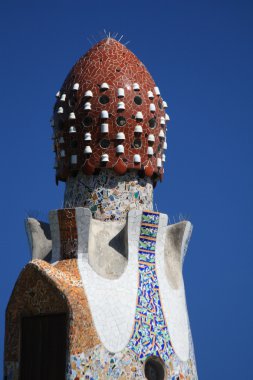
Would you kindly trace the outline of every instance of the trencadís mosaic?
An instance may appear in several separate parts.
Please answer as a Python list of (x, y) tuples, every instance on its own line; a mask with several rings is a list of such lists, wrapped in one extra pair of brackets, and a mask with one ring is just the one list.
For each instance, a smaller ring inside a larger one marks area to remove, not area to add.
[(155, 182), (163, 176), (163, 169), (167, 145), (166, 138), (166, 124), (170, 117), (166, 112), (167, 104), (162, 98), (159, 90), (146, 68), (134, 54), (112, 37), (101, 41), (89, 50), (74, 66), (64, 82), (61, 89), (58, 93), (52, 121), (54, 145), (54, 149), (56, 153), (56, 162), (55, 167), (57, 180), (65, 181), (71, 176), (81, 172), (89, 175), (96, 174), (97, 169), (111, 168), (119, 175), (123, 175), (129, 170), (143, 172)]
[(128, 347), (136, 353), (141, 360), (145, 360), (149, 356), (156, 356), (161, 357), (166, 362), (173, 353), (173, 350), (171, 345), (170, 338), (163, 314), (159, 293), (159, 288), (158, 281), (155, 269), (155, 252), (157, 229), (159, 222), (159, 213), (143, 212), (142, 216), (141, 233), (139, 240), (139, 281), (138, 296), (135, 319), (134, 333), (128, 345)]
[(112, 170), (108, 169), (97, 174), (88, 176), (80, 173), (77, 177), (67, 179), (64, 201), (64, 208), (87, 207), (92, 212), (93, 218), (105, 221), (117, 220), (124, 222), (128, 212), (132, 209), (142, 210), (147, 209), (152, 210), (153, 206), (153, 185), (150, 178), (141, 178), (134, 172), (128, 172), (123, 176), (119, 176)]
[[(85, 353), (76, 354), (71, 356), (68, 368), (67, 379), (70, 380), (88, 379), (86, 380), (112, 379), (123, 380), (144, 379), (144, 364), (146, 359), (151, 356), (155, 356), (159, 357), (164, 361), (166, 368), (166, 380), (197, 380), (197, 375), (193, 347), (191, 343), (189, 359), (185, 361), (180, 360), (173, 349), (168, 330), (164, 317), (159, 292), (159, 286), (156, 274), (155, 253), (156, 241), (159, 223), (159, 213), (148, 211), (144, 211), (142, 215), (142, 221), (140, 229), (138, 262), (139, 268), (139, 284), (133, 335), (125, 349), (118, 353), (114, 353), (110, 352), (101, 344)], [(189, 335), (191, 341), (190, 330)]]

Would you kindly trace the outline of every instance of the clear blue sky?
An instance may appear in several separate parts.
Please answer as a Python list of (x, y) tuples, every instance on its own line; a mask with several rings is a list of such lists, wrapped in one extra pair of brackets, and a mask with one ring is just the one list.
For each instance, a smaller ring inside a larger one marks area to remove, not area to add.
[(200, 380), (253, 379), (253, 293), (253, 249), (253, 143), (253, 2), (244, 0), (138, 1), (25, 1), (0, 1), (1, 107), (1, 192), (2, 206), (1, 229), (1, 281), (1, 351), (3, 346), (4, 310), (18, 274), (29, 259), (29, 251), (23, 223), (27, 213), (46, 219), (48, 211), (62, 206), (64, 185), (56, 187), (54, 182), (52, 142), (49, 122), (55, 95), (72, 65), (90, 46), (87, 37), (93, 35), (99, 40), (99, 32), (105, 29), (125, 35), (123, 42), (131, 41), (127, 46), (142, 60), (152, 74), (169, 106), (171, 122), (168, 132), (168, 145), (166, 175), (164, 181), (156, 190), (156, 201), (159, 211), (169, 214), (171, 220), (178, 221), (180, 213), (189, 218), (195, 227), (185, 262), (184, 273), (188, 304)]

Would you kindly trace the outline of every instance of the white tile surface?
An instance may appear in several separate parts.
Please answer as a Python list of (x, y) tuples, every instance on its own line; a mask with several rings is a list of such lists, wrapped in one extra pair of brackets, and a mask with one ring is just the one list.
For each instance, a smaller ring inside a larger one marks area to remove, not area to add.
[[(120, 278), (112, 280), (106, 279), (98, 275), (90, 266), (88, 262), (88, 252), (84, 250), (82, 253), (78, 245), (78, 264), (91, 312), (97, 332), (104, 346), (111, 352), (116, 352), (120, 351), (126, 347), (132, 335), (134, 323), (138, 283), (138, 249), (140, 228), (142, 211), (133, 210), (128, 213), (128, 263), (126, 269)], [(87, 234), (87, 226), (84, 229)]]

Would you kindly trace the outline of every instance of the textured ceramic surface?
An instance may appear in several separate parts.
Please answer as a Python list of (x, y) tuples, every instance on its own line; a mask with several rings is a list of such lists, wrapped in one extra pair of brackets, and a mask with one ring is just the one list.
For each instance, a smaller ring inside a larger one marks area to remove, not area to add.
[[(163, 257), (161, 243), (157, 246), (157, 239), (165, 235), (164, 224), (167, 219), (166, 215), (148, 211), (141, 213), (137, 211), (129, 216), (132, 221), (129, 226), (129, 230), (136, 225), (140, 232), (137, 240), (133, 229), (129, 237), (132, 242), (130, 249), (130, 267), (132, 277), (126, 272), (127, 282), (122, 278), (117, 282), (109, 282), (97, 276), (88, 266), (87, 259), (81, 258), (82, 263), (79, 267), (89, 302), (96, 329), (103, 343), (85, 353), (70, 356), (67, 375), (67, 380), (84, 379), (140, 379), (144, 379), (144, 364), (147, 357), (156, 356), (163, 360), (166, 371), (166, 380), (197, 380), (197, 375), (192, 342), (188, 349), (187, 360), (181, 360), (175, 351), (171, 339), (160, 297), (159, 279), (156, 273), (156, 257)], [(127, 330), (124, 323), (124, 316), (129, 323), (129, 311), (131, 312), (132, 304), (130, 294), (125, 293), (127, 288), (134, 294), (135, 282), (138, 282), (137, 299), (135, 306), (135, 315), (133, 323), (133, 333), (126, 345), (125, 339), (129, 334), (129, 327)], [(137, 265), (138, 269), (139, 280), (134, 279)], [(191, 343), (191, 334), (189, 328), (186, 332)], [(137, 253), (137, 243), (138, 245), (138, 264), (134, 259)], [(173, 326), (174, 330), (181, 326)], [(117, 293), (120, 297), (116, 298)], [(131, 250), (133, 254), (131, 259)]]
[[(53, 223), (52, 233), (60, 236), (53, 240), (53, 246), (58, 244), (58, 261), (52, 265), (40, 260), (34, 260), (25, 267), (16, 284), (7, 309), (6, 318), (5, 374), (7, 380), (18, 379), (19, 358), (20, 321), (21, 315), (37, 315), (63, 312), (68, 314), (68, 364), (66, 374), (67, 380), (88, 379), (144, 379), (144, 361), (152, 355), (163, 360), (166, 371), (166, 380), (197, 380), (196, 368), (189, 324), (182, 326), (182, 316), (187, 317), (183, 287), (176, 293), (169, 286), (163, 270), (164, 247), (167, 224), (167, 216), (156, 212), (132, 210), (129, 214), (127, 240), (128, 253), (127, 265), (123, 273), (119, 278), (112, 280), (96, 273), (89, 263), (89, 245), (92, 220), (90, 210), (83, 208), (52, 211), (51, 216)], [(182, 247), (185, 251), (189, 234), (185, 228)], [(184, 308), (180, 307), (180, 312), (169, 309), (180, 305), (181, 299), (183, 299)], [(96, 221), (102, 225), (109, 227), (108, 223)], [(170, 313), (175, 315), (171, 320)]]
[(11, 380), (18, 378), (18, 370), (20, 358), (20, 320), (23, 315), (28, 316), (46, 314), (50, 314), (67, 313), (69, 321), (68, 330), (68, 343), (69, 351), (75, 354), (85, 351), (97, 345), (100, 341), (94, 328), (86, 297), (83, 288), (77, 265), (77, 260), (64, 260), (59, 262), (53, 266), (41, 260), (34, 260), (28, 264), (21, 273), (18, 279), (9, 302), (6, 312), (5, 356), (6, 369), (5, 369), (6, 379)]
[(153, 187), (152, 180), (148, 177), (141, 178), (134, 172), (129, 172), (121, 176), (117, 175), (113, 170), (109, 170), (102, 171), (96, 175), (86, 175), (79, 173), (77, 177), (71, 177), (67, 180), (64, 198), (64, 208), (85, 207), (89, 208), (94, 219), (105, 221), (113, 221), (111, 220), (125, 221), (129, 211), (133, 209), (141, 210), (146, 209), (152, 210), (153, 206)]
[[(98, 169), (113, 168), (117, 174), (123, 175), (128, 169), (135, 169), (144, 173), (155, 181), (163, 176), (162, 158), (166, 131), (164, 102), (151, 76), (139, 59), (122, 44), (111, 38), (107, 38), (94, 46), (77, 62), (68, 75), (58, 95), (54, 110), (53, 122), (56, 157), (56, 174), (57, 180), (64, 180), (80, 171), (90, 175)], [(148, 153), (148, 146), (153, 146), (153, 154)], [(149, 139), (149, 134), (154, 135), (154, 142)], [(123, 149), (117, 149), (117, 145), (122, 145)], [(135, 155), (140, 155), (137, 160)]]
[(135, 319), (134, 333), (128, 345), (138, 356), (140, 359), (144, 360), (149, 356), (156, 356), (160, 357), (166, 362), (173, 353), (170, 338), (163, 313), (159, 293), (159, 287), (155, 264), (156, 248), (156, 240), (159, 222), (159, 213), (143, 212), (139, 241), (139, 251), (138, 255), (139, 273), (139, 282), (138, 295)]
[(191, 231), (191, 224), (187, 222), (173, 228), (167, 226), (167, 216), (153, 211), (153, 188), (156, 182), (163, 177), (166, 143), (166, 122), (170, 117), (164, 112), (167, 106), (148, 71), (135, 55), (116, 40), (108, 38), (93, 46), (73, 67), (58, 93), (52, 121), (55, 157), (56, 179), (66, 182), (64, 208), (50, 212), (50, 237), (46, 238), (41, 224), (30, 220), (28, 231), (33, 257), (45, 259), (51, 263), (37, 259), (29, 263), (20, 274), (9, 302), (6, 315), (5, 366), (5, 380), (15, 380), (19, 378), (21, 322), (21, 317), (63, 313), (67, 315), (67, 357), (66, 380), (145, 379), (145, 360), (155, 357), (163, 364), (165, 380), (197, 380), (197, 373), (185, 299), (181, 265)]

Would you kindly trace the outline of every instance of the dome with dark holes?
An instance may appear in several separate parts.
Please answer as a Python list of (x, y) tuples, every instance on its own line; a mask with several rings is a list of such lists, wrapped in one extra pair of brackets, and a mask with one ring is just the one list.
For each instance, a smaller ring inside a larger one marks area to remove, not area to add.
[(73, 67), (62, 86), (61, 90), (56, 95), (57, 99), (54, 109), (52, 124), (54, 131), (54, 149), (56, 153), (55, 167), (57, 180), (66, 181), (68, 177), (74, 176), (80, 171), (87, 175), (95, 174), (103, 168), (111, 168), (121, 176), (128, 170), (136, 170), (145, 176), (152, 177), (154, 182), (163, 177), (163, 166), (165, 159), (164, 151), (167, 147), (166, 136), (166, 122), (170, 119), (165, 110), (168, 105), (162, 98), (158, 87), (145, 67), (135, 55), (119, 42), (110, 37), (99, 42), (86, 53)]

